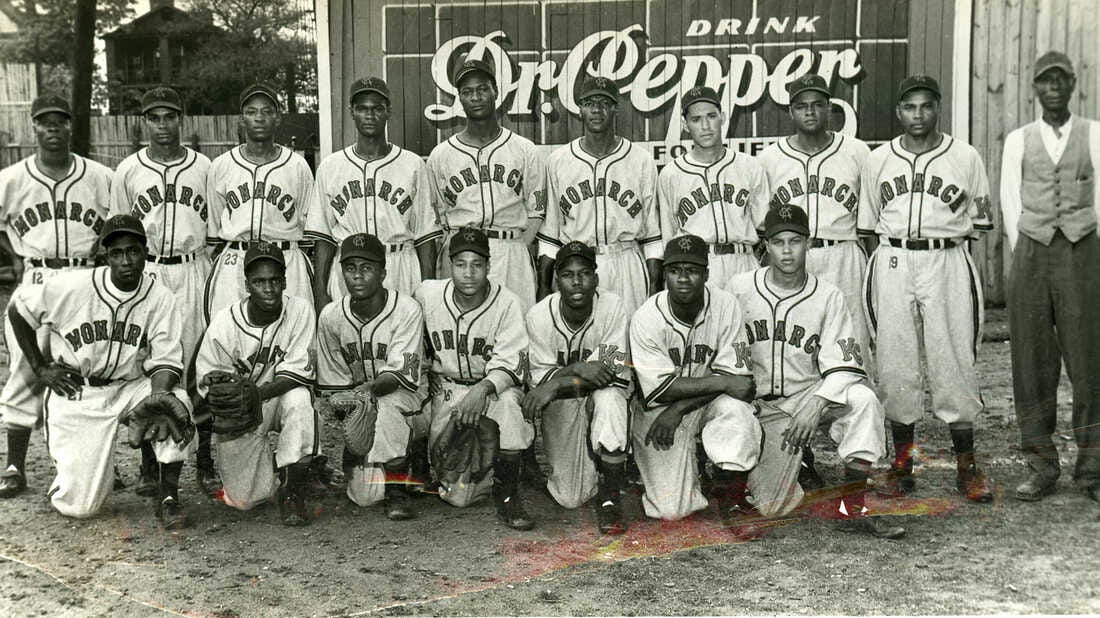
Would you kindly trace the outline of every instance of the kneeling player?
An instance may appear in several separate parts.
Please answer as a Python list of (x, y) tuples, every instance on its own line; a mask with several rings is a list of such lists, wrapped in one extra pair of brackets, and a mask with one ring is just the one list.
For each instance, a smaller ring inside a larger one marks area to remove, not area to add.
[[(120, 415), (154, 393), (188, 402), (186, 392), (177, 385), (183, 371), (180, 320), (175, 301), (168, 289), (142, 273), (146, 262), (146, 234), (140, 220), (130, 215), (118, 215), (105, 222), (101, 238), (109, 266), (89, 270), (60, 273), (45, 282), (37, 293), (21, 295), (8, 311), (14, 336), (39, 381), (47, 387), (44, 402), (45, 429), (49, 451), (58, 471), (48, 494), (54, 507), (63, 515), (87, 518), (98, 511), (113, 486), (115, 443)], [(156, 513), (166, 528), (181, 528), (188, 524), (178, 502), (179, 476), (190, 446), (170, 439), (153, 445), (159, 468), (159, 498)], [(44, 357), (34, 330), (45, 327), (53, 360)]]
[[(424, 310), (425, 325), (433, 357), (432, 374), (440, 383), (433, 396), (430, 437), (433, 448), (451, 420), (462, 426), (473, 426), (485, 415), (499, 426), (499, 452), (493, 466), (492, 491), (499, 518), (511, 528), (527, 531), (535, 525), (523, 507), (519, 493), (523, 450), (530, 446), (534, 437), (533, 425), (523, 417), (520, 404), (522, 377), (526, 371), (528, 339), (519, 298), (501, 285), (488, 280), (490, 264), (488, 239), (483, 231), (464, 227), (452, 239), (449, 246), (451, 279), (423, 281), (415, 296)], [(440, 497), (456, 506), (467, 506), (486, 494), (488, 479), (478, 483), (465, 484), (441, 482)]]
[(643, 506), (648, 517), (676, 520), (709, 506), (701, 491), (696, 462), (696, 439), (700, 434), (707, 457), (715, 464), (717, 497), (723, 518), (736, 512), (745, 505), (748, 472), (756, 465), (760, 450), (761, 430), (750, 404), (754, 391), (750, 355), (742, 328), (742, 313), (733, 295), (708, 285), (708, 247), (700, 237), (688, 235), (669, 240), (664, 253), (665, 290), (647, 299), (630, 320), (631, 353), (645, 409), (635, 412), (632, 433), (635, 456), (645, 487)]
[(809, 245), (808, 216), (800, 207), (788, 204), (771, 209), (765, 219), (765, 236), (770, 266), (735, 277), (731, 285), (741, 307), (752, 352), (755, 379), (759, 390), (759, 416), (766, 439), (758, 466), (750, 473), (750, 489), (755, 507), (765, 516), (782, 515), (797, 507), (804, 494), (796, 480), (802, 460), (801, 450), (809, 447), (816, 428), (827, 423), (845, 467), (845, 487), (836, 505), (839, 517), (881, 538), (900, 538), (904, 529), (867, 516), (864, 500), (872, 464), (885, 455), (884, 407), (867, 384), (863, 342), (845, 305), (843, 293), (833, 285), (806, 272), (806, 255)]
[(319, 390), (332, 393), (354, 394), (351, 400), (361, 397), (368, 401), (372, 426), (366, 433), (368, 443), (353, 446), (364, 456), (355, 456), (347, 443), (344, 448), (345, 470), (352, 468), (347, 477), (347, 497), (362, 506), (384, 501), (387, 518), (393, 520), (411, 519), (415, 515), (408, 502), (406, 453), (413, 432), (427, 434), (427, 427), (420, 413), (427, 392), (421, 388), (420, 367), (423, 321), (421, 308), (412, 297), (383, 287), (386, 276), (386, 248), (375, 236), (361, 233), (348, 236), (340, 245), (340, 265), (347, 296), (329, 303), (320, 314), (318, 329), (318, 360), (317, 373)]
[[(309, 519), (304, 499), (310, 460), (320, 454), (317, 416), (314, 411), (310, 389), (314, 378), (314, 369), (309, 354), (315, 331), (314, 314), (308, 300), (286, 296), (285, 259), (282, 251), (271, 243), (257, 243), (246, 251), (243, 265), (248, 296), (213, 314), (198, 351), (195, 370), (201, 397), (208, 397), (208, 375), (214, 371), (227, 372), (255, 385), (262, 405), (262, 420), (256, 428), (239, 436), (216, 435), (216, 461), (223, 484), (224, 501), (235, 508), (246, 510), (277, 495), (284, 525), (304, 525)], [(277, 480), (272, 466), (268, 435), (272, 431), (280, 432), (274, 459), (280, 473)]]
[[(552, 470), (547, 485), (550, 494), (565, 508), (575, 508), (596, 495), (596, 516), (601, 533), (620, 534), (625, 531), (620, 503), (626, 457), (628, 414), (627, 402), (629, 385), (627, 319), (621, 298), (610, 292), (595, 293), (598, 285), (595, 251), (583, 242), (573, 241), (558, 249), (554, 264), (558, 292), (543, 299), (527, 313), (527, 326), (530, 343), (530, 391), (523, 401), (525, 415), (530, 419), (542, 412), (543, 446)], [(585, 438), (590, 439), (591, 451), (598, 456), (601, 475), (597, 486), (598, 475)]]

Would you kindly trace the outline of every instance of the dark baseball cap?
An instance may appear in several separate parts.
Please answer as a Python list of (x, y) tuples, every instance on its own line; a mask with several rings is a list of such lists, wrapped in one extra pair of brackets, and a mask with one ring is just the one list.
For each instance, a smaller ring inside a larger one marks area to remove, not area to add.
[(941, 97), (941, 91), (938, 82), (931, 76), (920, 74), (907, 77), (900, 83), (897, 94), (897, 99), (899, 102), (911, 91), (920, 89), (929, 90), (938, 101)]
[(693, 235), (685, 235), (670, 240), (666, 245), (663, 258), (665, 265), (684, 262), (696, 264), (703, 266), (708, 266), (708, 248), (706, 242), (700, 237)]
[(379, 263), (385, 265), (386, 249), (376, 236), (365, 233), (358, 233), (345, 238), (340, 245), (340, 261), (343, 262), (351, 258), (360, 258)]
[(820, 92), (828, 98), (832, 96), (832, 94), (825, 79), (819, 75), (814, 73), (808, 73), (787, 84), (786, 89), (789, 96), (789, 100), (792, 104), (797, 96), (803, 92), (812, 91)]
[(183, 111), (181, 98), (178, 92), (170, 87), (163, 86), (159, 86), (145, 92), (141, 100), (141, 113), (144, 114), (153, 109), (158, 107), (162, 107), (180, 112)]
[(562, 246), (557, 252), (555, 259), (555, 270), (560, 269), (570, 257), (579, 257), (585, 259), (595, 267), (596, 263), (595, 253), (594, 249), (585, 243), (580, 241), (572, 241)]
[(454, 73), (452, 82), (455, 87), (458, 87), (463, 79), (471, 74), (479, 72), (485, 74), (492, 82), (495, 87), (496, 83), (494, 70), (492, 66), (483, 60), (467, 58), (457, 67)]
[(372, 92), (378, 94), (384, 98), (389, 102), (391, 98), (390, 91), (386, 82), (380, 78), (371, 76), (373, 77), (361, 78), (355, 81), (350, 88), (349, 103), (353, 101), (358, 94)]
[(99, 245), (106, 246), (110, 237), (120, 234), (125, 233), (134, 235), (140, 238), (144, 244), (148, 238), (142, 222), (136, 216), (127, 214), (119, 214), (111, 217), (105, 221), (101, 231)]
[(618, 102), (619, 98), (618, 88), (613, 81), (605, 77), (586, 77), (582, 83), (580, 93), (577, 101), (582, 102), (590, 97), (603, 95), (607, 97), (613, 101)]
[(687, 91), (683, 96), (681, 102), (682, 108), (682, 114), (686, 115), (691, 105), (698, 102), (708, 102), (712, 103), (721, 109), (721, 102), (717, 93), (714, 89), (706, 86), (696, 86)]
[(260, 83), (256, 83), (249, 86), (242, 91), (239, 101), (239, 107), (243, 109), (246, 102), (255, 95), (261, 95), (266, 97), (272, 101), (277, 110), (281, 111), (281, 105), (279, 102), (278, 96), (273, 88), (265, 84)]
[(1075, 74), (1072, 62), (1066, 54), (1056, 51), (1048, 51), (1037, 59), (1033, 71), (1033, 78), (1037, 79), (1045, 72), (1052, 69), (1059, 68), (1063, 70), (1070, 76), (1075, 76)]
[(246, 251), (243, 265), (246, 269), (251, 263), (261, 260), (270, 260), (275, 262), (284, 268), (286, 264), (283, 251), (277, 245), (262, 241), (260, 242), (252, 243)]
[(32, 119), (36, 119), (40, 116), (49, 113), (60, 113), (70, 118), (72, 117), (71, 108), (67, 100), (59, 96), (50, 94), (46, 94), (38, 97), (32, 102), (31, 111)]
[(490, 256), (488, 240), (484, 232), (478, 229), (469, 227), (463, 227), (451, 238), (449, 249), (449, 256), (453, 258), (458, 253), (466, 251), (471, 251), (480, 255), (488, 259)]
[(764, 237), (769, 238), (783, 231), (792, 231), (808, 237), (810, 234), (808, 216), (805, 210), (794, 204), (783, 204), (776, 207), (771, 207), (765, 217), (764, 226)]

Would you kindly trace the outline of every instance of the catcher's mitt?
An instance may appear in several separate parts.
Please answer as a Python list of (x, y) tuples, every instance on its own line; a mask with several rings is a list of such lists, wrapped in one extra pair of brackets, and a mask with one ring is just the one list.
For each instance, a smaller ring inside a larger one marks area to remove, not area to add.
[(237, 374), (216, 370), (210, 372), (203, 377), (202, 383), (207, 389), (206, 401), (213, 417), (213, 432), (223, 436), (227, 439), (233, 439), (251, 431), (262, 423), (262, 410), (257, 387), (253, 382)]
[(480, 482), (492, 469), (499, 447), (499, 426), (495, 421), (483, 415), (477, 425), (459, 427), (454, 417), (450, 419), (432, 447), (431, 460), (439, 481), (451, 484), (463, 482), (474, 483)]
[(152, 394), (121, 414), (119, 420), (129, 426), (128, 443), (133, 448), (139, 448), (142, 442), (162, 441), (171, 438), (182, 445), (187, 444), (193, 437), (195, 429), (191, 421), (188, 409), (176, 396), (170, 393), (161, 392)]
[(338, 418), (342, 418), (344, 423), (344, 432), (345, 448), (353, 454), (360, 457), (366, 456), (372, 448), (375, 434), (375, 423), (377, 416), (376, 404), (370, 393), (359, 392), (355, 390), (336, 392), (329, 397), (329, 402), (332, 406)]

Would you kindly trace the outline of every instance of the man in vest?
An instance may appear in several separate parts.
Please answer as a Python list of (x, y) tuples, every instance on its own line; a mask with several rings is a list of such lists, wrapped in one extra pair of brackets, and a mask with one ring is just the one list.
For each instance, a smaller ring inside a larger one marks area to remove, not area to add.
[(1057, 391), (1063, 359), (1073, 387), (1072, 426), (1079, 452), (1073, 476), (1077, 486), (1094, 500), (1100, 500), (1100, 285), (1100, 239), (1096, 233), (1100, 209), (1094, 165), (1100, 161), (1100, 124), (1072, 115), (1067, 107), (1076, 84), (1072, 63), (1065, 54), (1051, 51), (1040, 57), (1035, 63), (1033, 89), (1043, 111), (1040, 119), (1010, 133), (1005, 141), (1002, 168), (1001, 195), (1005, 234), (1013, 255), (1008, 294), (1015, 409), (1021, 434), (1021, 445), (1028, 458), (1029, 476), (1014, 492), (1019, 500), (1036, 501), (1054, 492), (1060, 472), (1058, 454), (1052, 439), (1057, 419)]

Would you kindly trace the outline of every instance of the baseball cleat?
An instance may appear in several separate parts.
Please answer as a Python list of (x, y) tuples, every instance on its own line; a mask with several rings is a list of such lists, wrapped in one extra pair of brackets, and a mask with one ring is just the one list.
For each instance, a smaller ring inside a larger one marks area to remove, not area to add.
[(1052, 477), (1032, 471), (1024, 482), (1017, 486), (1015, 490), (1015, 496), (1017, 500), (1028, 502), (1033, 502), (1041, 500), (1045, 496), (1055, 493), (1057, 482), (1057, 477)]
[(906, 534), (904, 527), (891, 524), (881, 517), (869, 517), (865, 515), (858, 515), (839, 520), (838, 526), (842, 531), (854, 533), (868, 534), (876, 538), (885, 539), (900, 539)]
[(165, 530), (179, 530), (189, 527), (190, 522), (182, 507), (176, 499), (169, 496), (159, 503), (156, 508), (156, 516)]
[(520, 500), (514, 496), (510, 496), (498, 500), (496, 505), (498, 518), (510, 528), (523, 531), (531, 530), (535, 527), (535, 523), (525, 510)]
[(280, 489), (278, 499), (281, 519), (284, 526), (302, 526), (310, 524), (309, 514), (303, 497), (296, 492), (290, 492)]
[(624, 521), (621, 506), (617, 500), (609, 498), (597, 504), (595, 508), (599, 532), (602, 534), (615, 535), (620, 535), (625, 533), (627, 527)]
[(201, 492), (211, 498), (215, 498), (222, 488), (222, 484), (216, 473), (211, 469), (201, 467), (196, 470), (196, 478), (198, 486)]
[(886, 475), (882, 482), (877, 484), (875, 490), (877, 494), (885, 497), (898, 498), (904, 497), (912, 493), (915, 489), (915, 480), (912, 474), (911, 468), (901, 467), (894, 466)]
[(973, 464), (958, 472), (956, 485), (959, 492), (972, 502), (985, 503), (992, 502), (995, 496), (996, 488), (995, 481), (986, 475)]
[(27, 490), (27, 484), (25, 476), (20, 470), (13, 465), (9, 465), (7, 469), (0, 474), (0, 499), (5, 499), (13, 497), (22, 493)]
[(135, 494), (146, 497), (152, 497), (158, 495), (159, 485), (156, 467), (150, 468), (143, 466), (140, 469), (140, 474), (138, 483), (135, 488)]
[(809, 492), (819, 490), (825, 488), (825, 483), (823, 479), (817, 471), (813, 464), (803, 461), (800, 465), (800, 469), (798, 475), (798, 483), (805, 492)]

